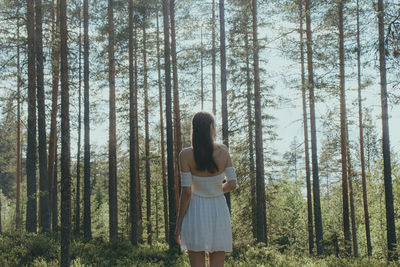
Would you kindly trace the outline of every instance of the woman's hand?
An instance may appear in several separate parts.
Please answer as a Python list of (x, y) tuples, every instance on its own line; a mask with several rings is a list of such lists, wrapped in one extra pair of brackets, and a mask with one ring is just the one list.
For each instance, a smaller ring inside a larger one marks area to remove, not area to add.
[(175, 228), (174, 238), (178, 245), (181, 245), (180, 238), (181, 227), (177, 225), (176, 230)]

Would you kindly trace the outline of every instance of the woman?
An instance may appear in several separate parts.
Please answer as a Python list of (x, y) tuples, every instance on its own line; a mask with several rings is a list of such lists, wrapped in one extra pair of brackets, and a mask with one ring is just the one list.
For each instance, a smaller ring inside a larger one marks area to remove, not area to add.
[[(187, 148), (182, 150), (180, 154), (181, 186), (182, 186), (179, 209), (175, 233), (175, 238), (182, 250), (188, 251), (191, 266), (205, 266), (205, 252), (209, 252), (209, 259), (210, 267), (223, 266), (224, 264), (225, 252), (232, 252), (232, 232), (231, 228), (230, 215), (224, 195), (236, 188), (236, 176), (228, 150), (226, 146), (215, 143), (215, 124), (213, 116), (206, 112), (198, 112), (193, 116), (192, 123), (192, 147)], [(226, 183), (222, 183), (225, 179)]]

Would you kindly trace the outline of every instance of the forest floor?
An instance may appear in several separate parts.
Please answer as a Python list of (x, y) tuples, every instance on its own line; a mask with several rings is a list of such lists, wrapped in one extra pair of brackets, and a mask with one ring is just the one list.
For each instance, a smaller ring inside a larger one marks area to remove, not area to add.
[[(72, 241), (71, 246), (71, 266), (190, 266), (188, 256), (184, 253), (171, 253), (167, 245), (158, 243), (152, 246), (144, 245), (140, 245), (138, 249), (134, 247), (126, 240), (121, 240), (114, 245), (103, 239), (94, 239), (86, 244), (82, 241)], [(331, 267), (336, 266), (400, 266), (400, 261), (389, 263), (383, 259), (369, 258), (343, 258), (332, 256), (328, 256), (319, 258), (302, 255), (296, 255), (278, 252), (276, 249), (250, 245), (245, 247), (234, 249), (234, 253), (228, 253), (225, 266), (280, 266), (284, 267), (299, 266)], [(4, 234), (0, 236), (0, 266), (59, 266), (60, 247), (58, 238), (49, 234), (39, 234), (10, 235)]]

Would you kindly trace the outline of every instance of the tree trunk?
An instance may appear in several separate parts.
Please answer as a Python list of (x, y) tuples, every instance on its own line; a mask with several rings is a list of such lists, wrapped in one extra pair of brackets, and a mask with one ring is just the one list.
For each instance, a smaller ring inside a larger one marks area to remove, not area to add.
[(71, 219), (71, 183), (70, 160), (70, 132), (69, 109), (69, 95), (68, 72), (68, 52), (67, 41), (68, 37), (67, 26), (67, 9), (66, 0), (60, 0), (60, 8), (61, 52), (61, 259), (60, 266), (70, 266), (70, 251)]
[(262, 242), (267, 244), (267, 235), (265, 194), (264, 171), (263, 139), (261, 105), (260, 81), (259, 76), (259, 54), (258, 56), (259, 49), (257, 31), (258, 26), (257, 23), (257, 0), (252, 0), (252, 19), (253, 41), (253, 46), (254, 88), (255, 123), (256, 159), (256, 194), (257, 216), (257, 242)]
[[(21, 106), (20, 108), (21, 100), (21, 94), (20, 90), (21, 84), (20, 56), (20, 24), (19, 19), (20, 15), (18, 10), (17, 19), (17, 159), (16, 182), (16, 230), (19, 230), (21, 225), (20, 199), (21, 199), (20, 195), (21, 189), (21, 134)], [(1, 228), (1, 217), (0, 219), (0, 230)]]
[(169, 30), (168, 5), (168, 0), (162, 0), (163, 12), (164, 38), (164, 49), (165, 71), (165, 80), (166, 108), (166, 116), (167, 138), (167, 155), (168, 177), (169, 222), (169, 245), (171, 250), (178, 250), (178, 245), (174, 239), (174, 234), (176, 223), (176, 208), (174, 170), (173, 140), (172, 120), (171, 107), (171, 73), (170, 66), (171, 68), (170, 55)]
[(152, 238), (151, 215), (151, 183), (150, 178), (151, 180), (150, 165), (150, 153), (149, 142), (150, 144), (149, 135), (148, 100), (148, 95), (147, 72), (147, 50), (146, 52), (147, 47), (146, 38), (147, 38), (146, 33), (146, 23), (147, 22), (143, 21), (143, 45), (144, 81), (143, 90), (144, 88), (144, 98), (145, 132), (145, 164), (146, 186), (146, 208), (147, 230), (147, 241), (150, 246), (152, 243)]
[(134, 6), (133, 0), (129, 0), (129, 26), (128, 24), (129, 31), (128, 36), (129, 34), (129, 85), (130, 109), (129, 113), (130, 131), (129, 145), (130, 167), (130, 213), (131, 233), (130, 238), (132, 245), (137, 246), (138, 236), (138, 220), (137, 207), (136, 184), (136, 169), (137, 161), (135, 153), (135, 129), (137, 126), (135, 122), (134, 111), (137, 107), (135, 101), (134, 72), (134, 55), (133, 26)]
[(249, 33), (250, 32), (246, 31), (245, 39), (246, 59), (246, 76), (247, 98), (247, 125), (248, 129), (249, 159), (250, 186), (250, 190), (251, 195), (250, 204), (252, 211), (252, 227), (253, 237), (257, 239), (257, 228), (256, 197), (256, 191), (255, 172), (254, 153), (254, 149), (253, 124), (252, 105), (251, 101), (252, 97), (252, 92), (251, 94), (252, 86), (251, 88), (252, 82), (250, 76), (251, 69), (250, 68), (250, 54), (249, 37)]
[(341, 149), (342, 182), (342, 201), (343, 219), (344, 239), (344, 243), (345, 249), (347, 256), (351, 256), (351, 239), (350, 235), (349, 212), (348, 194), (347, 157), (347, 138), (346, 114), (345, 91), (345, 74), (344, 49), (343, 16), (343, 2), (340, 0), (338, 3), (338, 23), (339, 37), (339, 61), (340, 93), (340, 115)]
[(75, 223), (75, 232), (76, 236), (80, 236), (80, 184), (81, 162), (80, 164), (81, 154), (81, 86), (82, 80), (81, 69), (81, 56), (82, 52), (81, 29), (81, 7), (79, 7), (79, 49), (78, 53), (79, 57), (78, 61), (79, 67), (78, 66), (79, 72), (79, 80), (78, 85), (79, 89), (78, 102), (78, 130), (77, 155), (76, 178), (77, 182), (76, 187), (76, 200)]
[(135, 71), (134, 80), (134, 87), (135, 91), (134, 98), (134, 115), (136, 128), (135, 129), (135, 157), (137, 160), (138, 164), (136, 164), (136, 194), (137, 200), (138, 222), (138, 240), (141, 244), (143, 241), (142, 232), (143, 234), (142, 217), (142, 207), (141, 190), (141, 186), (139, 172), (139, 161), (140, 163), (139, 154), (139, 135), (138, 130), (139, 126), (138, 121), (138, 107), (137, 103), (138, 95), (138, 81), (137, 79), (138, 75), (137, 52), (138, 48), (137, 41), (137, 30), (135, 26), (134, 29), (134, 67)]
[(353, 253), (353, 257), (358, 257), (358, 250), (357, 235), (356, 222), (355, 213), (354, 198), (354, 194), (352, 182), (353, 173), (352, 170), (350, 153), (348, 132), (348, 127), (346, 122), (346, 128), (347, 156), (348, 176), (348, 181), (350, 200), (350, 213), (352, 232)]
[(203, 55), (203, 30), (201, 27), (201, 38), (200, 55), (200, 62), (201, 82), (201, 92), (200, 96), (201, 100), (201, 110), (204, 110), (204, 78)]
[(307, 205), (308, 225), (307, 223), (308, 234), (309, 254), (312, 255), (314, 246), (313, 222), (312, 199), (311, 190), (309, 154), (309, 146), (307, 114), (306, 91), (307, 87), (305, 79), (305, 61), (304, 57), (303, 22), (303, 1), (301, 0), (299, 2), (300, 31), (300, 49), (301, 71), (301, 75), (302, 97), (303, 119), (304, 140), (305, 162), (306, 177), (307, 199)]
[(378, 19), (379, 41), (379, 54), (381, 89), (381, 103), (382, 125), (382, 138), (383, 152), (384, 174), (385, 197), (386, 211), (387, 242), (388, 248), (388, 260), (396, 260), (398, 257), (396, 250), (396, 235), (393, 198), (391, 169), (390, 146), (389, 133), (388, 114), (387, 91), (386, 70), (385, 47), (384, 24), (384, 9), (383, 0), (378, 0)]
[(370, 234), (370, 227), (367, 196), (366, 177), (365, 166), (364, 145), (363, 128), (362, 113), (362, 109), (361, 86), (361, 55), (360, 36), (359, 13), (359, 2), (360, 1), (356, 0), (357, 26), (357, 70), (358, 92), (358, 103), (359, 127), (360, 149), (361, 173), (362, 178), (363, 200), (365, 227), (367, 246), (367, 255), (370, 256), (372, 255), (372, 248)]
[(89, 241), (92, 237), (91, 226), (91, 205), (90, 197), (91, 193), (90, 184), (90, 177), (91, 173), (90, 162), (90, 114), (89, 89), (89, 39), (88, 30), (89, 26), (88, 17), (88, 0), (84, 0), (83, 4), (84, 28), (84, 239)]
[(56, 5), (54, 5), (54, 0), (52, 2), (51, 17), (52, 15), (52, 50), (51, 54), (52, 70), (52, 100), (51, 121), (49, 142), (48, 163), (48, 174), (49, 180), (51, 215), (52, 228), (54, 231), (57, 227), (58, 222), (57, 195), (56, 190), (57, 192), (57, 171), (55, 167), (56, 158), (57, 142), (57, 123), (59, 84), (59, 79), (60, 47), (59, 32), (60, 34), (60, 17), (59, 10), (60, 4), (59, 0), (57, 0)]
[(28, 53), (28, 122), (27, 126), (28, 130), (27, 147), (26, 165), (27, 183), (27, 197), (26, 220), (26, 232), (37, 232), (37, 204), (36, 195), (37, 191), (36, 178), (36, 160), (37, 162), (36, 153), (36, 81), (35, 77), (36, 73), (35, 66), (35, 29), (34, 0), (27, 0), (27, 14), (26, 18)]
[(174, 124), (173, 128), (174, 132), (174, 154), (175, 158), (174, 162), (175, 164), (174, 168), (175, 172), (175, 181), (176, 207), (179, 207), (180, 178), (179, 158), (179, 154), (182, 149), (181, 135), (180, 110), (179, 98), (178, 83), (178, 76), (177, 59), (176, 44), (175, 21), (175, 14), (174, 16), (175, 8), (174, 0), (169, 0), (170, 4), (170, 11), (171, 33), (171, 54), (172, 58), (173, 80), (173, 102)]
[(109, 67), (108, 71), (109, 79), (109, 235), (111, 241), (116, 241), (117, 237), (118, 226), (118, 222), (117, 193), (117, 170), (116, 147), (116, 121), (115, 98), (115, 69), (114, 46), (114, 28), (113, 5), (114, 0), (108, 0), (108, 52)]
[(216, 116), (216, 44), (215, 46), (216, 40), (216, 35), (215, 30), (216, 26), (215, 9), (215, 0), (212, 0), (212, 111), (214, 116)]
[(161, 149), (162, 184), (163, 188), (163, 196), (164, 218), (164, 226), (166, 242), (168, 243), (169, 238), (168, 221), (168, 214), (167, 191), (166, 171), (165, 154), (164, 131), (163, 111), (162, 96), (161, 68), (160, 56), (160, 49), (159, 26), (159, 17), (157, 12), (157, 63), (158, 77), (159, 97), (160, 115), (160, 119)]
[(309, 95), (310, 116), (311, 138), (312, 162), (313, 188), (314, 213), (315, 229), (316, 233), (317, 255), (321, 255), (323, 252), (323, 246), (322, 242), (323, 238), (322, 215), (321, 216), (320, 193), (319, 177), (318, 168), (317, 141), (316, 130), (314, 88), (314, 75), (313, 71), (312, 50), (312, 36), (311, 25), (310, 4), (310, 0), (305, 0), (306, 18), (307, 54), (308, 77)]
[[(227, 100), (227, 91), (226, 93), (227, 88), (226, 65), (226, 56), (225, 33), (225, 27), (224, 4), (224, 0), (219, 0), (220, 27), (220, 54), (221, 88), (221, 100), (222, 104), (221, 108), (222, 122), (222, 134), (223, 144), (229, 147), (228, 119)], [(225, 195), (229, 211), (231, 210), (230, 192), (225, 194)]]

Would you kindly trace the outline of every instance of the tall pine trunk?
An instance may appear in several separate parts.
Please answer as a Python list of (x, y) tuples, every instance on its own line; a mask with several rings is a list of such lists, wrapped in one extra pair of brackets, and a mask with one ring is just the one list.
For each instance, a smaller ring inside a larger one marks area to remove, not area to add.
[(89, 90), (89, 36), (88, 31), (89, 25), (88, 16), (89, 18), (88, 1), (90, 0), (84, 0), (83, 5), (83, 12), (84, 20), (83, 24), (84, 30), (84, 239), (89, 241), (92, 237), (91, 226), (91, 205), (90, 197), (91, 193), (90, 184), (90, 170), (91, 172), (90, 163), (90, 113)]
[(358, 258), (358, 249), (357, 234), (356, 223), (355, 212), (354, 199), (353, 182), (352, 184), (353, 175), (351, 163), (351, 157), (349, 143), (348, 130), (348, 126), (346, 122), (346, 129), (347, 155), (348, 177), (349, 194), (350, 200), (349, 198), (350, 204), (350, 215), (352, 231), (353, 256)]
[[(220, 27), (220, 60), (221, 82), (221, 101), (222, 129), (222, 136), (223, 144), (229, 147), (228, 119), (227, 100), (227, 92), (226, 57), (225, 33), (225, 18), (224, 14), (225, 10), (224, 4), (224, 0), (219, 0)], [(225, 194), (225, 195), (229, 211), (231, 210), (230, 192)]]
[(363, 130), (362, 109), (361, 86), (361, 55), (360, 34), (359, 11), (359, 2), (360, 1), (356, 0), (356, 6), (357, 28), (357, 73), (358, 95), (358, 105), (359, 127), (359, 135), (360, 151), (361, 171), (362, 180), (363, 198), (363, 202), (365, 225), (365, 229), (367, 245), (367, 255), (370, 256), (372, 255), (372, 249), (370, 233), (370, 225), (368, 207), (367, 195), (366, 178), (365, 166), (364, 143)]
[(55, 230), (58, 224), (57, 191), (57, 171), (55, 167), (57, 146), (57, 121), (58, 105), (59, 83), (59, 76), (60, 68), (59, 70), (60, 58), (60, 16), (59, 12), (60, 2), (57, 0), (55, 5), (53, 0), (51, 12), (52, 20), (52, 50), (51, 54), (52, 70), (52, 98), (51, 121), (48, 154), (48, 174), (50, 195), (51, 217), (52, 229)]
[[(136, 127), (135, 130), (135, 157), (138, 163), (140, 162), (139, 157), (139, 135), (138, 128), (139, 130), (138, 117), (138, 78), (137, 80), (138, 74), (138, 68), (137, 59), (138, 61), (137, 52), (138, 48), (137, 41), (137, 30), (135, 25), (134, 30), (134, 73), (135, 71), (134, 80), (134, 91), (135, 89), (134, 98), (134, 118)], [(137, 200), (138, 222), (138, 240), (141, 244), (143, 241), (142, 232), (143, 234), (142, 217), (142, 205), (141, 192), (140, 173), (139, 164), (136, 164), (136, 194)]]
[(250, 66), (250, 54), (249, 35), (249, 31), (246, 31), (245, 38), (246, 60), (246, 81), (247, 93), (246, 97), (247, 105), (247, 118), (248, 136), (249, 152), (248, 150), (249, 156), (249, 167), (250, 187), (250, 191), (251, 195), (250, 204), (252, 211), (252, 229), (253, 237), (257, 239), (257, 227), (256, 196), (256, 188), (255, 173), (254, 150), (254, 142), (253, 129), (254, 124), (252, 112), (252, 101), (251, 103), (252, 95), (252, 83), (250, 75), (251, 71)]
[(81, 112), (81, 90), (82, 76), (81, 72), (82, 68), (81, 65), (82, 43), (81, 38), (81, 29), (82, 25), (81, 20), (81, 13), (82, 9), (79, 6), (79, 40), (78, 63), (78, 80), (79, 78), (78, 85), (78, 123), (78, 129), (77, 136), (78, 134), (77, 151), (77, 155), (76, 178), (76, 194), (75, 227), (75, 232), (76, 236), (80, 236), (80, 190), (80, 184), (81, 176), (80, 178), (81, 168)]
[(215, 30), (216, 26), (215, 9), (215, 0), (212, 0), (212, 24), (211, 22), (212, 28), (212, 52), (212, 80), (212, 111), (214, 116), (216, 116), (216, 44), (215, 46), (216, 40), (216, 35)]
[(305, 61), (304, 56), (303, 21), (303, 1), (301, 0), (299, 2), (300, 33), (300, 49), (301, 71), (302, 106), (303, 112), (303, 119), (304, 141), (305, 161), (306, 179), (307, 201), (307, 214), (308, 222), (307, 220), (308, 240), (309, 254), (312, 255), (314, 246), (313, 221), (312, 200), (311, 190), (310, 171), (309, 146), (308, 128), (307, 115), (307, 111), (306, 92), (307, 86), (305, 78)]
[(165, 237), (167, 244), (169, 239), (168, 216), (167, 190), (166, 171), (165, 153), (164, 132), (163, 106), (162, 101), (162, 90), (161, 71), (161, 67), (160, 56), (161, 58), (160, 49), (159, 16), (157, 11), (157, 66), (158, 78), (159, 96), (160, 118), (160, 126), (161, 158), (162, 183), (163, 191), (163, 200), (164, 222)]
[(345, 91), (345, 81), (344, 42), (343, 19), (343, 4), (342, 0), (338, 1), (338, 10), (339, 50), (339, 62), (340, 92), (340, 121), (341, 143), (341, 155), (342, 177), (342, 206), (343, 216), (344, 242), (345, 249), (347, 256), (351, 255), (351, 239), (350, 235), (349, 212), (348, 190), (347, 161), (347, 133), (346, 114)]
[(116, 147), (116, 119), (115, 96), (115, 69), (114, 46), (114, 27), (113, 0), (108, 0), (108, 62), (109, 92), (109, 189), (109, 235), (111, 241), (116, 241), (117, 237), (118, 225), (117, 190), (117, 170)]
[(130, 219), (131, 229), (130, 240), (133, 246), (137, 246), (138, 236), (138, 218), (137, 209), (136, 186), (136, 169), (137, 161), (135, 153), (135, 128), (137, 127), (134, 116), (135, 114), (134, 110), (136, 108), (134, 99), (135, 95), (134, 80), (134, 55), (133, 26), (134, 6), (133, 0), (129, 0), (129, 20), (128, 24), (129, 34), (128, 32), (129, 40), (129, 100), (130, 104), (129, 117), (130, 129), (129, 134), (129, 141), (130, 179)]
[(152, 243), (151, 206), (151, 188), (150, 157), (150, 148), (149, 144), (150, 142), (149, 135), (149, 131), (148, 98), (147, 67), (147, 44), (146, 37), (147, 39), (146, 32), (146, 23), (147, 22), (143, 21), (143, 46), (144, 80), (143, 88), (144, 90), (144, 99), (145, 133), (145, 164), (146, 186), (146, 208), (147, 230), (147, 241), (150, 246)]
[(175, 0), (169, 0), (170, 4), (170, 8), (171, 38), (171, 54), (172, 58), (173, 80), (173, 98), (174, 128), (173, 126), (174, 134), (174, 159), (175, 167), (174, 165), (175, 177), (175, 181), (176, 207), (180, 206), (179, 205), (180, 179), (179, 154), (182, 149), (181, 135), (180, 110), (179, 98), (178, 83), (178, 72), (177, 59), (176, 42), (175, 19)]
[(389, 260), (396, 260), (398, 257), (396, 250), (396, 230), (395, 225), (394, 210), (392, 186), (391, 166), (390, 147), (389, 133), (388, 114), (387, 91), (386, 71), (385, 46), (384, 21), (384, 7), (383, 0), (378, 0), (378, 20), (379, 42), (379, 54), (380, 74), (381, 96), (381, 105), (382, 127), (382, 140), (383, 152), (384, 174), (385, 200), (386, 208), (386, 221), (387, 235), (388, 257)]
[(313, 186), (314, 219), (315, 223), (316, 240), (317, 248), (317, 255), (321, 255), (323, 252), (323, 243), (322, 245), (323, 236), (322, 217), (321, 213), (320, 194), (319, 176), (318, 167), (317, 143), (316, 128), (315, 109), (314, 84), (313, 61), (312, 40), (310, 0), (305, 0), (306, 21), (307, 51), (308, 82), (309, 92), (310, 119), (311, 135), (312, 166)]
[(27, 144), (26, 169), (27, 179), (27, 196), (26, 219), (26, 232), (37, 232), (37, 204), (36, 195), (37, 191), (36, 178), (36, 160), (37, 162), (36, 153), (36, 84), (35, 51), (35, 29), (34, 0), (27, 0), (27, 14), (26, 18), (27, 34), (28, 56), (28, 118), (27, 129), (28, 133)]
[(61, 50), (61, 260), (60, 265), (65, 267), (70, 265), (70, 247), (71, 225), (71, 183), (70, 160), (70, 131), (69, 108), (69, 95), (68, 72), (68, 52), (67, 41), (68, 37), (67, 24), (67, 9), (66, 0), (60, 0), (60, 22)]
[(252, 20), (253, 42), (253, 52), (254, 84), (255, 127), (256, 169), (256, 195), (257, 217), (257, 242), (262, 242), (267, 244), (266, 206), (265, 192), (264, 171), (263, 137), (262, 124), (261, 100), (259, 71), (259, 48), (257, 30), (258, 26), (257, 21), (257, 0), (252, 0)]
[(162, 0), (163, 12), (164, 40), (165, 79), (166, 109), (167, 146), (167, 157), (168, 179), (168, 187), (169, 221), (169, 245), (171, 250), (175, 250), (178, 249), (178, 245), (174, 239), (174, 234), (176, 223), (176, 207), (174, 173), (174, 166), (173, 143), (172, 116), (171, 103), (172, 105), (171, 92), (171, 71), (169, 34), (169, 25), (168, 4), (168, 0)]
[[(21, 225), (20, 199), (21, 199), (20, 195), (21, 191), (21, 133), (21, 94), (20, 90), (21, 84), (21, 80), (20, 57), (20, 19), (19, 21), (20, 14), (18, 10), (17, 19), (17, 152), (17, 159), (16, 182), (16, 230), (19, 230)], [(0, 219), (0, 230), (1, 228), (1, 217)]]

